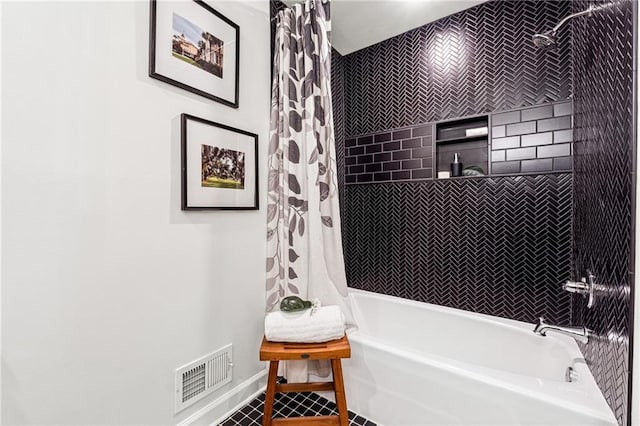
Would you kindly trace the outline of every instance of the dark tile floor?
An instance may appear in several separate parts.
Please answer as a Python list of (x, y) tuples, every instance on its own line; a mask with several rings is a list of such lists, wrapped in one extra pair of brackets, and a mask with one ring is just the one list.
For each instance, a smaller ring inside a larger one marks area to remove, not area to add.
[[(336, 405), (332, 402), (321, 396), (315, 393), (306, 392), (304, 393), (277, 393), (274, 405), (274, 418), (281, 417), (316, 416), (337, 414)], [(221, 423), (222, 426), (235, 426), (239, 425), (244, 426), (261, 425), (265, 397), (264, 393), (255, 399), (228, 418)], [(350, 411), (349, 412), (349, 426), (376, 426), (376, 424)]]

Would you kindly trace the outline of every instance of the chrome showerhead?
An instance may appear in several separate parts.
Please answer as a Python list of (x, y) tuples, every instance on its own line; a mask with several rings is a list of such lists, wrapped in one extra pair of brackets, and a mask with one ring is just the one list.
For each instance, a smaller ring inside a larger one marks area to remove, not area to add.
[(537, 34), (533, 35), (533, 42), (536, 47), (545, 49), (550, 48), (556, 48), (556, 42), (555, 31), (551, 30), (541, 34)]
[(569, 15), (562, 19), (553, 29), (543, 33), (533, 35), (533, 41), (536, 47), (546, 49), (552, 49), (557, 46), (556, 33), (565, 23), (571, 19), (584, 15), (591, 16), (593, 12), (601, 11), (610, 7), (614, 4), (612, 3), (607, 3), (605, 4), (591, 5), (587, 10)]

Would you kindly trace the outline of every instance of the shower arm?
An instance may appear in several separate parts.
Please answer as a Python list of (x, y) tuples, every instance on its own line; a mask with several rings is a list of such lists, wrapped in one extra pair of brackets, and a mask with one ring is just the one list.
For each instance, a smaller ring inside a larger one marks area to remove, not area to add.
[(590, 17), (593, 12), (610, 7), (613, 3), (608, 3), (598, 6), (590, 5), (588, 9), (584, 11), (575, 13), (567, 16), (560, 21), (552, 30), (553, 33), (557, 32), (565, 23), (571, 19), (581, 16), (586, 15)]

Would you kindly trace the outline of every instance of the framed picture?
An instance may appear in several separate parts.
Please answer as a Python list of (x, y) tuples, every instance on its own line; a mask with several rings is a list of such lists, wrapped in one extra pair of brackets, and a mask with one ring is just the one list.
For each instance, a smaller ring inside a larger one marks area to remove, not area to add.
[(182, 210), (220, 209), (241, 210), (258, 210), (258, 168), (257, 161), (258, 135), (187, 114), (181, 114), (182, 167)]
[(172, 2), (151, 0), (150, 9), (150, 35), (149, 76), (199, 95), (238, 109), (239, 85), (239, 26), (202, 1)]

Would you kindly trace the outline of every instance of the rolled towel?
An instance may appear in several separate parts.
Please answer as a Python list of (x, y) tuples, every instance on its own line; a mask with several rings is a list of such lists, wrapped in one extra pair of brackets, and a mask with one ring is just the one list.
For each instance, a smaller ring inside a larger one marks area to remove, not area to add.
[(267, 314), (265, 318), (265, 336), (267, 340), (277, 342), (319, 343), (342, 338), (345, 333), (345, 318), (341, 310), (338, 306), (324, 306), (316, 309), (312, 315), (312, 309), (296, 312), (286, 312), (278, 311)]

